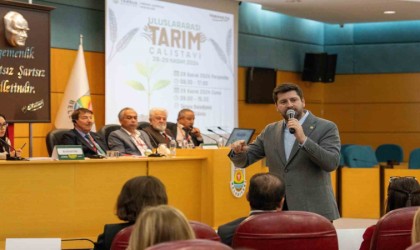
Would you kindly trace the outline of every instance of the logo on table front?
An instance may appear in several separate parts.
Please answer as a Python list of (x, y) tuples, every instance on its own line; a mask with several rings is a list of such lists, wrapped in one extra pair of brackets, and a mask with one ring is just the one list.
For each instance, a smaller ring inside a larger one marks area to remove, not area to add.
[(246, 180), (245, 169), (243, 168), (236, 168), (232, 163), (231, 166), (231, 177), (230, 188), (233, 195), (238, 198), (242, 197), (245, 192), (246, 186)]

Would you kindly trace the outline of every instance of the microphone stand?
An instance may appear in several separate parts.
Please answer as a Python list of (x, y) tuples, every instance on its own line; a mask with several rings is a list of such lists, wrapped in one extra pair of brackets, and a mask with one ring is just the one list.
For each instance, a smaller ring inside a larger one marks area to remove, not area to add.
[[(151, 154), (148, 155), (148, 157), (162, 157), (164, 156), (157, 152), (158, 148), (156, 147), (155, 152)], [(145, 133), (146, 131), (146, 133), (153, 142), (154, 144), (158, 146), (159, 144), (157, 142), (147, 131), (143, 130)]]
[(229, 139), (224, 136), (215, 132), (215, 131), (211, 129), (208, 129), (206, 130), (217, 135), (220, 137), (225, 138), (223, 139), (227, 140)]

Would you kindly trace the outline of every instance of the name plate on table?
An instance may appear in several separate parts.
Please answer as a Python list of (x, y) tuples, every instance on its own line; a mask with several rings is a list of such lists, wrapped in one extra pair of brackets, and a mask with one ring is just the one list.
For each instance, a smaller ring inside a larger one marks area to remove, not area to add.
[(81, 145), (56, 145), (53, 150), (52, 157), (53, 159), (58, 160), (84, 160), (84, 154)]
[(218, 145), (216, 144), (202, 144), (202, 149), (218, 149)]

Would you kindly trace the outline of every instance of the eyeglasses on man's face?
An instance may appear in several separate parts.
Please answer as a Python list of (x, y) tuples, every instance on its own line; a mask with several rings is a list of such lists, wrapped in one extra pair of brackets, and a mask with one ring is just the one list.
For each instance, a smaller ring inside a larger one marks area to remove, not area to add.
[(0, 123), (0, 129), (5, 128), (7, 128), (8, 124), (9, 123)]
[(396, 179), (403, 178), (413, 179), (416, 180), (416, 177), (414, 176), (391, 176), (389, 180), (390, 183)]

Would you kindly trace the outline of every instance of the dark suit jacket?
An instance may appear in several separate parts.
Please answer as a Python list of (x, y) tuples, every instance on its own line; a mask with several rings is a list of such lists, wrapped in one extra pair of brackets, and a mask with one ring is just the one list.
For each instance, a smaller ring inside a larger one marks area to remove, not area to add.
[[(92, 147), (86, 140), (86, 139), (82, 137), (76, 129), (71, 129), (73, 130), (70, 130), (62, 136), (61, 143), (63, 145), (81, 145), (85, 157), (91, 157), (97, 154)], [(105, 141), (101, 136), (96, 133), (92, 132), (90, 132), (91, 135), (95, 141), (101, 148), (101, 149), (105, 151), (108, 150), (108, 146), (106, 145)]]
[[(166, 140), (158, 130), (156, 130), (151, 126), (147, 127), (142, 130), (145, 131), (151, 138), (151, 143), (153, 147), (153, 148), (157, 148), (160, 143), (166, 143), (169, 149), (169, 141)], [(175, 140), (176, 139), (172, 133), (169, 129), (166, 129), (165, 132), (168, 135), (173, 139)]]
[[(196, 136), (190, 133), (191, 138), (195, 146), (199, 146), (199, 145), (204, 142), (199, 140), (198, 140)], [(173, 126), (171, 130), (171, 131), (174, 136), (174, 138), (176, 141), (178, 129), (178, 124), (175, 125), (177, 126)]]
[(333, 122), (319, 118), (310, 113), (309, 114), (302, 126), (307, 139), (302, 147), (295, 141), (288, 160), (286, 160), (284, 141), (284, 131), (285, 121), (275, 122), (266, 126), (254, 142), (250, 144), (247, 153), (237, 154), (230, 154), (230, 157), (235, 166), (241, 168), (246, 167), (259, 160), (266, 157), (266, 164), (269, 168), (269, 172), (281, 176), (285, 182), (286, 186), (286, 199), (289, 210), (307, 211), (316, 213), (321, 215), (332, 221), (340, 217), (332, 188), (330, 172), (335, 170), (338, 166), (340, 156), (339, 152), (341, 147), (339, 133), (337, 127)]
[(232, 244), (233, 237), (237, 227), (238, 227), (240, 223), (246, 219), (248, 217), (242, 217), (235, 220), (220, 226), (218, 228), (217, 232), (221, 239), (222, 243), (231, 246)]
[(112, 242), (116, 234), (121, 230), (125, 228), (134, 224), (135, 223), (122, 223), (118, 224), (107, 224), (104, 226), (104, 230), (103, 234), (99, 235), (97, 241), (95, 245), (94, 250), (110, 250)]
[[(121, 127), (121, 129), (111, 132), (108, 138), (108, 144), (111, 150), (116, 150), (123, 154), (138, 155), (142, 155), (136, 145), (133, 141), (130, 135), (128, 135), (126, 131), (124, 131)], [(151, 141), (150, 141), (149, 137), (145, 131), (140, 131), (140, 137), (149, 149), (152, 149)]]

